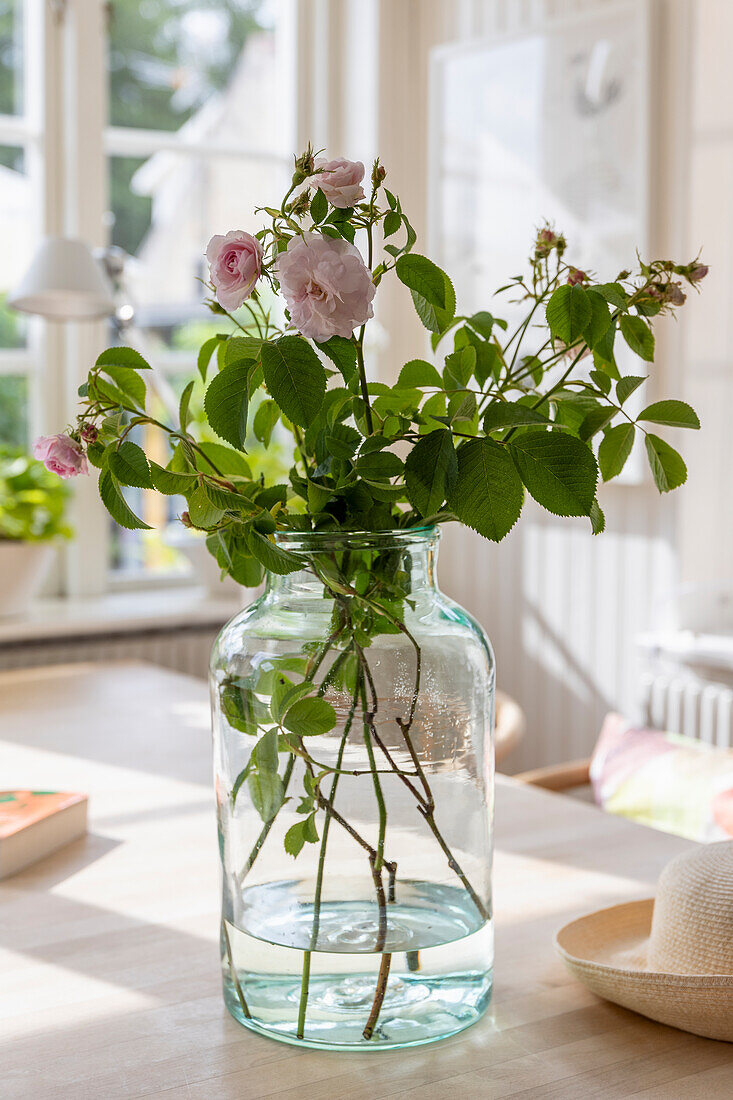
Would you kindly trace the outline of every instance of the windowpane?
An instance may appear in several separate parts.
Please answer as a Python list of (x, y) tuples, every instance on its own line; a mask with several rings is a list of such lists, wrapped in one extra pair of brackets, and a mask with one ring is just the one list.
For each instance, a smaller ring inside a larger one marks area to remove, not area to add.
[(0, 114), (19, 115), (23, 113), (23, 0), (0, 0)]
[(262, 0), (142, 0), (112, 0), (109, 49), (110, 121), (113, 126), (177, 132), (186, 123), (189, 139), (228, 139), (236, 143), (274, 149), (281, 145), (282, 126), (278, 101), (279, 82), (275, 57), (277, 46), (268, 7)]
[(35, 219), (33, 218), (31, 185), (24, 168), (25, 157), (22, 147), (0, 145), (0, 240), (2, 244), (0, 251), (0, 349), (23, 347), (26, 342), (26, 323), (19, 314), (9, 309), (6, 304), (8, 292), (13, 288), (23, 274), (29, 261), (36, 235)]
[(28, 447), (27, 413), (28, 409), (28, 385), (26, 377), (15, 375), (0, 375), (0, 444), (22, 447)]

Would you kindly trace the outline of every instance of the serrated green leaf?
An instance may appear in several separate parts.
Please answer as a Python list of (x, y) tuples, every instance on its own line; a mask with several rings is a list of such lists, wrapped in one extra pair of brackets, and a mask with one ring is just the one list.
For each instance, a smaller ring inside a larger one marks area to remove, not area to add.
[(262, 347), (262, 363), (265, 381), (271, 395), (288, 418), (298, 426), (307, 428), (320, 411), (326, 391), (326, 375), (322, 364), (314, 350), (303, 338), (296, 336), (285, 336), (272, 343), (265, 343)]
[(202, 343), (197, 359), (197, 367), (202, 380), (205, 384), (207, 375), (209, 363), (214, 352), (222, 340), (221, 336), (213, 336)]
[(267, 709), (261, 701), (257, 699), (253, 691), (240, 682), (228, 682), (222, 683), (219, 690), (219, 701), (222, 713), (228, 724), (234, 729), (251, 736), (257, 736), (262, 725), (270, 721)]
[(186, 494), (192, 490), (198, 479), (196, 474), (177, 473), (172, 470), (165, 470), (155, 462), (150, 462), (150, 468), (151, 480), (158, 493), (163, 493), (167, 496), (175, 496), (180, 493)]
[(182, 393), (179, 404), (179, 420), (181, 431), (185, 433), (191, 418), (189, 410), (190, 401), (195, 382), (192, 380), (187, 384)]
[(534, 499), (553, 514), (564, 516), (589, 515), (594, 500), (598, 473), (596, 461), (590, 449), (579, 439), (565, 432), (538, 432), (530, 432), (509, 445), (512, 457), (522, 481)]
[(637, 419), (644, 421), (681, 428), (700, 429), (700, 422), (693, 408), (684, 401), (669, 399), (656, 402), (649, 405), (638, 415)]
[(601, 294), (606, 301), (618, 308), (625, 306), (627, 301), (627, 295), (622, 285), (616, 282), (609, 282), (611, 283), (598, 284), (593, 287), (594, 292)]
[(487, 434), (495, 430), (528, 425), (541, 425), (550, 423), (548, 417), (527, 405), (511, 402), (496, 401), (489, 405), (484, 416), (483, 423), (484, 430)]
[(442, 331), (450, 322), (455, 314), (456, 303), (455, 294), (452, 284), (446, 273), (426, 257), (413, 253), (408, 253), (399, 257), (396, 262), (395, 270), (401, 282), (410, 289), (416, 311), (426, 328), (434, 332)]
[(458, 460), (450, 431), (440, 429), (421, 437), (411, 450), (405, 462), (405, 479), (408, 498), (415, 509), (425, 518), (438, 512), (443, 502), (454, 487), (458, 471)]
[(251, 552), (265, 568), (268, 571), (280, 575), (285, 575), (299, 570), (304, 567), (302, 561), (294, 555), (277, 546), (266, 537), (257, 531), (252, 531), (249, 544)]
[(222, 518), (224, 510), (211, 502), (203, 486), (198, 485), (187, 495), (188, 510), (190, 519), (194, 526), (200, 529), (208, 529), (216, 525)]
[(255, 414), (253, 422), (253, 430), (256, 438), (267, 448), (269, 446), (273, 430), (279, 419), (280, 415), (280, 411), (276, 403), (272, 400), (266, 398), (259, 406)]
[(625, 422), (608, 429), (605, 433), (598, 450), (598, 461), (603, 480), (608, 481), (620, 474), (631, 452), (635, 436), (635, 428), (633, 423)]
[(333, 497), (333, 492), (331, 488), (323, 486), (308, 478), (307, 487), (307, 498), (309, 510), (313, 513), (320, 512), (324, 507)]
[(259, 360), (263, 342), (260, 338), (251, 336), (231, 336), (222, 344), (223, 352), (223, 363), (219, 366), (227, 366), (232, 363), (244, 359), (255, 361)]
[(311, 200), (310, 207), (310, 213), (314, 224), (320, 223), (326, 216), (328, 212), (328, 203), (324, 193), (320, 188), (317, 188)]
[(398, 379), (397, 386), (401, 388), (419, 388), (426, 387), (442, 389), (443, 383), (440, 375), (435, 367), (424, 359), (414, 359), (409, 361), (402, 367)]
[(597, 535), (601, 533), (605, 530), (605, 516), (599, 505), (597, 500), (594, 500), (590, 514), (591, 526), (593, 535)]
[(633, 352), (641, 357), (644, 361), (652, 362), (654, 358), (655, 344), (654, 337), (647, 323), (640, 317), (625, 314), (621, 316), (619, 323), (622, 334), (627, 344)]
[(150, 526), (138, 519), (129, 507), (122, 494), (119, 483), (109, 467), (102, 469), (99, 479), (99, 490), (100, 496), (105, 506), (112, 517), (119, 525), (127, 529), (151, 530)]
[(565, 284), (557, 288), (550, 297), (546, 307), (546, 318), (553, 338), (558, 339), (567, 344), (571, 344), (580, 337), (591, 321), (592, 312), (588, 294), (581, 286)]
[(624, 403), (633, 392), (646, 381), (646, 376), (626, 376), (619, 379), (616, 385), (616, 395), (619, 403), (623, 405)]
[(448, 505), (461, 521), (492, 541), (500, 541), (513, 526), (520, 515), (523, 501), (523, 486), (506, 448), (491, 440), (476, 438), (460, 446), (457, 454), (458, 473), (454, 487), (448, 497)]
[(394, 453), (380, 450), (375, 452), (362, 454), (357, 458), (355, 467), (360, 476), (368, 480), (384, 480), (401, 475), (403, 468), (402, 460)]
[(580, 425), (578, 431), (578, 436), (582, 441), (587, 442), (601, 430), (606, 427), (613, 418), (617, 410), (613, 407), (602, 405), (597, 408), (592, 409), (587, 412)]
[(121, 484), (143, 488), (152, 488), (153, 484), (147, 458), (141, 448), (133, 442), (126, 440), (117, 448), (111, 450), (108, 459), (109, 468)]
[(604, 298), (593, 290), (587, 292), (587, 298), (591, 308), (591, 318), (582, 333), (588, 346), (592, 349), (600, 342), (610, 326), (611, 316), (608, 305)]
[(220, 443), (204, 441), (198, 444), (196, 455), (197, 464), (203, 473), (213, 473), (223, 476), (239, 476), (247, 478), (251, 477), (251, 469), (246, 459), (240, 452)]
[[(136, 371), (125, 367), (108, 365), (103, 368), (104, 372), (111, 378), (115, 386), (125, 399), (124, 403), (133, 405), (141, 410), (145, 410), (146, 392), (146, 386), (144, 381)], [(97, 385), (102, 380), (97, 379)]]
[(680, 454), (662, 439), (653, 434), (648, 433), (645, 440), (648, 459), (655, 483), (660, 492), (668, 492), (684, 484), (687, 478), (687, 468)]
[(337, 719), (335, 709), (321, 697), (309, 697), (297, 701), (287, 712), (282, 724), (290, 732), (300, 737), (324, 734), (331, 730), (336, 724)]
[(278, 730), (273, 728), (265, 732), (257, 741), (252, 751), (255, 765), (258, 771), (276, 773), (278, 768)]
[(343, 377), (348, 386), (357, 374), (357, 353), (356, 348), (352, 340), (337, 336), (333, 336), (327, 341), (320, 343), (316, 342), (316, 346), (333, 362)]
[(304, 846), (305, 842), (304, 829), (304, 821), (298, 821), (287, 829), (284, 839), (284, 845), (286, 853), (296, 858)]
[(250, 773), (247, 780), (250, 796), (253, 804), (263, 822), (268, 823), (274, 818), (284, 801), (284, 791), (282, 781), (278, 773), (262, 772), (258, 770)]
[(150, 365), (139, 352), (128, 346), (108, 348), (98, 356), (95, 366), (100, 368), (115, 367), (130, 368), (134, 370), (151, 369)]
[(590, 378), (595, 384), (605, 395), (609, 394), (613, 383), (607, 373), (599, 370), (592, 370), (590, 373)]
[(204, 405), (207, 418), (212, 429), (223, 439), (237, 448), (243, 449), (247, 430), (247, 419), (249, 403), (248, 378), (252, 365), (250, 361), (243, 359), (231, 363), (224, 367), (213, 378), (206, 391)]

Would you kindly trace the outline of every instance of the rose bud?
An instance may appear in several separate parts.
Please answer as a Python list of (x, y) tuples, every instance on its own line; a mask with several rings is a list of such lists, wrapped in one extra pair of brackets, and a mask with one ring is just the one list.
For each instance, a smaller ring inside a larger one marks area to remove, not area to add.
[(706, 277), (709, 271), (709, 265), (698, 263), (697, 262), (692, 265), (688, 272), (687, 277), (690, 282), (694, 284)]
[(580, 284), (586, 281), (588, 277), (586, 273), (576, 268), (571, 267), (567, 278), (568, 285), (573, 286)]
[(98, 437), (98, 431), (95, 425), (90, 423), (84, 423), (80, 429), (80, 433), (81, 439), (88, 444), (95, 443)]

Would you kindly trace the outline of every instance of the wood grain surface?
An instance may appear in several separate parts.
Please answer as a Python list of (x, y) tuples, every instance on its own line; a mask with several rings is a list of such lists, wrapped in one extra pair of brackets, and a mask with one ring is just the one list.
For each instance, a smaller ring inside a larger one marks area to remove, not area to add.
[(493, 1010), (483, 1021), (456, 1038), (410, 1052), (343, 1055), (304, 1050), (252, 1035), (229, 1018), (221, 1001), (218, 954), (218, 868), (211, 779), (207, 688), (202, 682), (150, 666), (62, 666), (0, 674), (0, 786), (84, 790), (90, 794), (90, 835), (0, 885), (0, 1097), (4, 1100), (114, 1100), (131, 1097), (163, 1097), (167, 1100), (245, 1100), (268, 1097), (298, 1100), (350, 1100), (526, 1097), (565, 1100), (635, 1096), (658, 1100), (733, 1096), (733, 1047), (664, 1027), (595, 997), (568, 975), (553, 951), (553, 934), (565, 921), (593, 908), (650, 895), (662, 866), (688, 843), (613, 817), (569, 798), (500, 779), (497, 788), (495, 886), (497, 937)]

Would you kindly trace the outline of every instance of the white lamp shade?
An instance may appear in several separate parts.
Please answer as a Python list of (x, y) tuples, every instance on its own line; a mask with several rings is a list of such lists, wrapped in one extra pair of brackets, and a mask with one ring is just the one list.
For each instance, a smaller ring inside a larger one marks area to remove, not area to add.
[(60, 321), (91, 319), (112, 315), (115, 309), (112, 288), (106, 276), (95, 260), (88, 246), (83, 241), (61, 238), (46, 238), (39, 247), (21, 283), (9, 297), (8, 304), (16, 310)]

